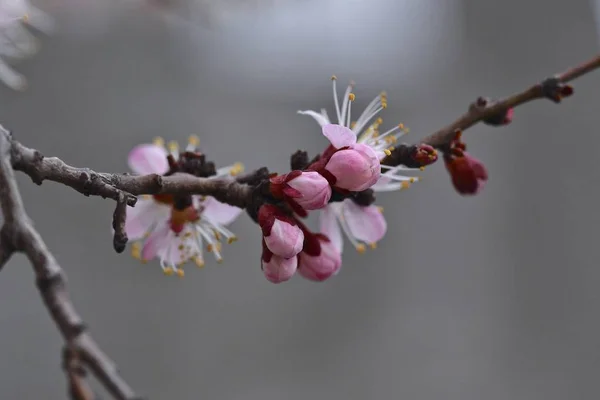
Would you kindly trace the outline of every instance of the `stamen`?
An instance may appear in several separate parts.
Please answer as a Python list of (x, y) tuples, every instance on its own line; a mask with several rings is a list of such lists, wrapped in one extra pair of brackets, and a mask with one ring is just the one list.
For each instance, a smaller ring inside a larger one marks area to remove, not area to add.
[(142, 259), (141, 254), (141, 246), (140, 242), (136, 242), (132, 244), (131, 253), (132, 257), (138, 260), (140, 260)]
[(369, 244), (369, 247), (373, 250), (375, 250), (377, 247), (377, 243), (375, 242), (373, 242)]
[(331, 80), (332, 80), (333, 92), (334, 101), (335, 109), (339, 124), (342, 124), (342, 118), (340, 109), (339, 104), (339, 102), (337, 94), (337, 84), (336, 86), (337, 77), (334, 75), (332, 75)]
[(343, 97), (343, 103), (341, 107), (341, 119), (339, 122), (340, 125), (346, 126), (347, 118), (346, 114), (349, 100), (350, 100), (350, 95), (354, 85), (354, 82), (351, 81), (346, 90)]
[(198, 148), (200, 141), (199, 137), (196, 135), (190, 135), (188, 139), (188, 144), (186, 148), (186, 151), (194, 151)]
[(153, 144), (156, 146), (164, 148), (165, 146), (165, 142), (163, 138), (161, 137), (157, 137), (153, 140)]
[(346, 126), (350, 126), (351, 116), (351, 105), (353, 101), (354, 101), (356, 97), (354, 93), (349, 93), (347, 98), (348, 98), (347, 117), (347, 121)]
[(179, 157), (179, 144), (175, 141), (170, 141), (168, 144), (168, 149), (172, 156), (176, 159), (180, 158)]
[(354, 132), (359, 133), (360, 131), (366, 124), (370, 118), (366, 119), (372, 112), (375, 109), (379, 106), (381, 98), (381, 95), (378, 95), (369, 103), (363, 112), (357, 120), (357, 125), (359, 128)]
[(197, 267), (202, 268), (205, 266), (205, 262), (204, 261), (201, 257), (197, 256), (193, 259)]

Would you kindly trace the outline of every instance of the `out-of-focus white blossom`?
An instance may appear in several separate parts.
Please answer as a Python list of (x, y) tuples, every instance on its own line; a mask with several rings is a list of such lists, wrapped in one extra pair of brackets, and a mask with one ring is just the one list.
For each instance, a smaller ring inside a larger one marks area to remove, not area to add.
[(24, 25), (28, 25), (44, 33), (50, 33), (53, 28), (53, 20), (46, 14), (32, 5), (26, 0), (0, 0), (0, 81), (15, 90), (21, 90), (25, 89), (27, 85), (27, 81), (25, 77), (13, 69), (8, 63), (12, 60), (21, 59), (32, 55), (36, 53), (39, 47), (39, 41)]

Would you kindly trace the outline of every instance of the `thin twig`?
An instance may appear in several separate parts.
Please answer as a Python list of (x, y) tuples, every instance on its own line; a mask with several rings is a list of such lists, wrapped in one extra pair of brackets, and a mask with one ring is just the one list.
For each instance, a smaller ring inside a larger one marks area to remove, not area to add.
[[(548, 89), (547, 85), (553, 83), (567, 83), (588, 73), (600, 67), (600, 55), (599, 55), (577, 66), (534, 85), (518, 93), (497, 101), (491, 102), (483, 106), (477, 104), (477, 101), (471, 104), (467, 112), (462, 115), (450, 124), (442, 128), (421, 140), (421, 143), (428, 144), (437, 148), (442, 149), (453, 139), (457, 130), (463, 131), (487, 119), (504, 112), (508, 109), (516, 107), (537, 99), (547, 98), (548, 94), (544, 89)], [(394, 165), (392, 155), (381, 162), (386, 165)]]
[(10, 132), (0, 127), (0, 204), (4, 217), (0, 246), (0, 261), (6, 261), (13, 251), (24, 252), (35, 270), (37, 286), (45, 305), (63, 337), (68, 348), (76, 354), (82, 365), (90, 369), (107, 390), (117, 399), (122, 400), (138, 399), (131, 388), (119, 375), (114, 364), (100, 349), (91, 336), (87, 333), (83, 320), (76, 311), (69, 297), (66, 287), (66, 276), (54, 257), (48, 249), (26, 213), (14, 176), (11, 159), (13, 144)]

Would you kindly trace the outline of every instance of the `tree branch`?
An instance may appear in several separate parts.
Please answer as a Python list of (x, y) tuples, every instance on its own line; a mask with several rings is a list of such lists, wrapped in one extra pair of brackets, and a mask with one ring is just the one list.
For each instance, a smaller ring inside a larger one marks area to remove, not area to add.
[[(521, 92), (497, 101), (487, 101), (481, 97), (471, 104), (467, 112), (448, 125), (421, 140), (422, 144), (428, 144), (441, 150), (445, 148), (454, 137), (456, 131), (463, 131), (479, 123), (506, 112), (508, 109), (516, 107), (537, 99), (547, 98), (558, 104), (562, 97), (560, 91), (566, 87), (563, 85), (600, 67), (600, 54), (591, 59), (577, 66), (534, 85)], [(398, 165), (393, 161), (398, 158), (393, 153), (381, 162), (386, 165)]]
[[(15, 154), (11, 134), (0, 126), (0, 204), (4, 217), (4, 225), (0, 232), (0, 266), (4, 264), (15, 251), (24, 252), (35, 270), (37, 286), (46, 307), (64, 339), (69, 350), (78, 363), (90, 369), (107, 390), (117, 399), (122, 400), (138, 399), (131, 388), (119, 375), (114, 364), (101, 350), (86, 330), (84, 323), (71, 302), (66, 287), (66, 276), (34, 227), (25, 210), (14, 176), (11, 157)], [(65, 362), (65, 369), (72, 387), (80, 389), (82, 396), (88, 392), (85, 386), (73, 374), (72, 363)], [(104, 186), (103, 189), (108, 193), (114, 190)], [(41, 158), (36, 156), (38, 164)], [(72, 397), (76, 398), (72, 391)], [(88, 396), (83, 398), (92, 399)]]

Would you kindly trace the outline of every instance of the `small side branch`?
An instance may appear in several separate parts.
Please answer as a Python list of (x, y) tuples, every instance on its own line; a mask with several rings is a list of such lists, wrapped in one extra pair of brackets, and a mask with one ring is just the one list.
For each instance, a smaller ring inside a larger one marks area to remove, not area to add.
[[(72, 398), (79, 399), (93, 399), (87, 387), (82, 380), (84, 375), (76, 373), (77, 368), (84, 367), (89, 369), (115, 398), (121, 400), (139, 399), (127, 383), (120, 377), (114, 364), (101, 350), (86, 330), (83, 320), (79, 315), (69, 297), (66, 286), (66, 278), (64, 272), (48, 249), (26, 213), (14, 176), (11, 158), (13, 154), (11, 133), (0, 127), (0, 204), (4, 218), (4, 225), (0, 231), (0, 266), (4, 265), (14, 251), (23, 252), (27, 256), (35, 271), (37, 286), (46, 307), (64, 339), (70, 356), (63, 363), (67, 374)], [(123, 193), (121, 200), (126, 201)], [(74, 363), (79, 366), (74, 368)]]

